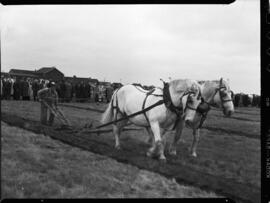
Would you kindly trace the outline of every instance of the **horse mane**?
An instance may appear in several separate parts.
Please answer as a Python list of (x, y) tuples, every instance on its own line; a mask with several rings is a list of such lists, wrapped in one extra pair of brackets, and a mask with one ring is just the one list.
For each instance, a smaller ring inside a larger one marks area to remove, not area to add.
[(199, 84), (196, 80), (184, 79), (176, 79), (178, 80), (173, 80), (168, 84), (175, 90), (180, 91), (179, 87), (181, 87), (182, 91), (184, 92), (188, 89), (192, 91), (201, 91)]
[[(220, 80), (206, 80), (208, 81), (203, 81), (203, 83), (201, 83), (203, 84), (199, 83), (200, 85), (204, 85), (206, 87), (212, 85), (213, 83), (217, 85), (219, 88), (220, 82)], [(230, 87), (227, 81), (223, 79), (223, 84), (229, 91), (230, 89)], [(198, 81), (201, 82), (202, 82), (202, 81)]]

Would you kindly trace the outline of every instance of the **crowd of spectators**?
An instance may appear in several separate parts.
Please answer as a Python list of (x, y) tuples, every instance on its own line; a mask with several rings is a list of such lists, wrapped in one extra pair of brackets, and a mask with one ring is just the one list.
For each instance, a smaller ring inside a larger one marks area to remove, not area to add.
[[(59, 102), (69, 102), (73, 101), (78, 102), (88, 102), (92, 101), (97, 102), (109, 102), (115, 88), (111, 86), (105, 86), (98, 83), (93, 84), (86, 81), (82, 81), (75, 83), (71, 81), (65, 80), (60, 81), (54, 81), (56, 84), (56, 90), (58, 94), (59, 98)], [(25, 78), (7, 77), (1, 76), (1, 99), (8, 100), (30, 100), (37, 101), (37, 93), (40, 89), (45, 88), (50, 81), (45, 79)]]
[(233, 100), (234, 102), (234, 106), (237, 107), (247, 107), (251, 106), (256, 107), (260, 107), (261, 99), (262, 98), (258, 95), (252, 94), (248, 95), (248, 94), (239, 93), (235, 95)]
[[(110, 85), (103, 85), (98, 83), (100, 82), (92, 83), (85, 81), (74, 82), (71, 80), (63, 80), (61, 81), (54, 81), (56, 84), (56, 90), (58, 93), (59, 98), (59, 102), (72, 102), (70, 101), (79, 102), (109, 102), (114, 91), (117, 87)], [(1, 99), (8, 100), (12, 99), (15, 100), (30, 100), (37, 101), (37, 93), (40, 89), (45, 88), (50, 81), (45, 79), (30, 78), (22, 77), (19, 78), (1, 75)], [(260, 107), (260, 96), (255, 94), (251, 95), (241, 93), (239, 94), (235, 94), (233, 101), (235, 106), (238, 107), (242, 106), (247, 107), (249, 106)], [(153, 88), (152, 86), (141, 86), (146, 89)], [(137, 83), (133, 85), (138, 85)]]
[(22, 78), (18, 79), (15, 77), (7, 77), (1, 76), (1, 99), (11, 100), (9, 99), (18, 100), (37, 100), (37, 91), (45, 87), (50, 82), (47, 80), (42, 79)]

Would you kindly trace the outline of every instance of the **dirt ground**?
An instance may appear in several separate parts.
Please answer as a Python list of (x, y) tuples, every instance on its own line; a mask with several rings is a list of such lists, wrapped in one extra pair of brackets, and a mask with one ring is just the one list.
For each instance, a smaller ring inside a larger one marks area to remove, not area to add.
[(128, 164), (123, 164), (105, 156), (99, 155), (70, 146), (41, 134), (37, 134), (15, 127), (10, 126), (1, 121), (2, 147), (2, 162), (1, 166), (2, 190), (2, 198), (136, 198), (181, 198), (204, 197), (221, 197), (212, 192), (207, 192), (194, 187), (181, 185), (177, 184), (174, 179), (168, 179), (158, 174), (137, 168)]

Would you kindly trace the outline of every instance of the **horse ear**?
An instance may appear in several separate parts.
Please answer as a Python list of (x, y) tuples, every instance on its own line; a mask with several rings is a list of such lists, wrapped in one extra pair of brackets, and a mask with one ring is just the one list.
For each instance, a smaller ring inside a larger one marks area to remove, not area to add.
[(197, 97), (197, 99), (201, 99), (203, 102), (203, 99), (201, 94), (201, 90), (199, 88), (199, 93)]
[(200, 92), (200, 90), (196, 84), (192, 84), (191, 89), (191, 91), (195, 92), (197, 92), (195, 93)]
[(163, 84), (167, 83), (161, 78), (160, 77), (160, 81), (164, 82), (163, 83)]
[(187, 95), (184, 94), (182, 97), (180, 104), (181, 103), (182, 104), (182, 108), (183, 112), (185, 111), (187, 100)]
[(222, 85), (223, 81), (223, 80), (222, 76), (220, 80), (220, 85)]

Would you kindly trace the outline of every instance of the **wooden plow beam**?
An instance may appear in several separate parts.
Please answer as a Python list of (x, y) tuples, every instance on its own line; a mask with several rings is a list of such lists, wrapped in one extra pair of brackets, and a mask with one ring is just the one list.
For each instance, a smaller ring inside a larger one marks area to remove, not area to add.
[[(83, 128), (79, 129), (74, 129), (69, 132), (72, 133), (97, 133), (97, 135), (101, 134), (102, 133), (108, 133), (113, 132), (113, 129), (92, 129)], [(142, 128), (129, 127), (124, 127), (122, 131), (136, 131), (145, 130)]]
[(42, 101), (45, 106), (55, 115), (55, 117), (59, 119), (59, 121), (61, 121), (64, 125), (71, 126), (69, 121), (68, 120), (64, 115), (62, 111), (58, 108), (53, 108), (52, 106), (48, 105), (49, 104), (45, 101)]

